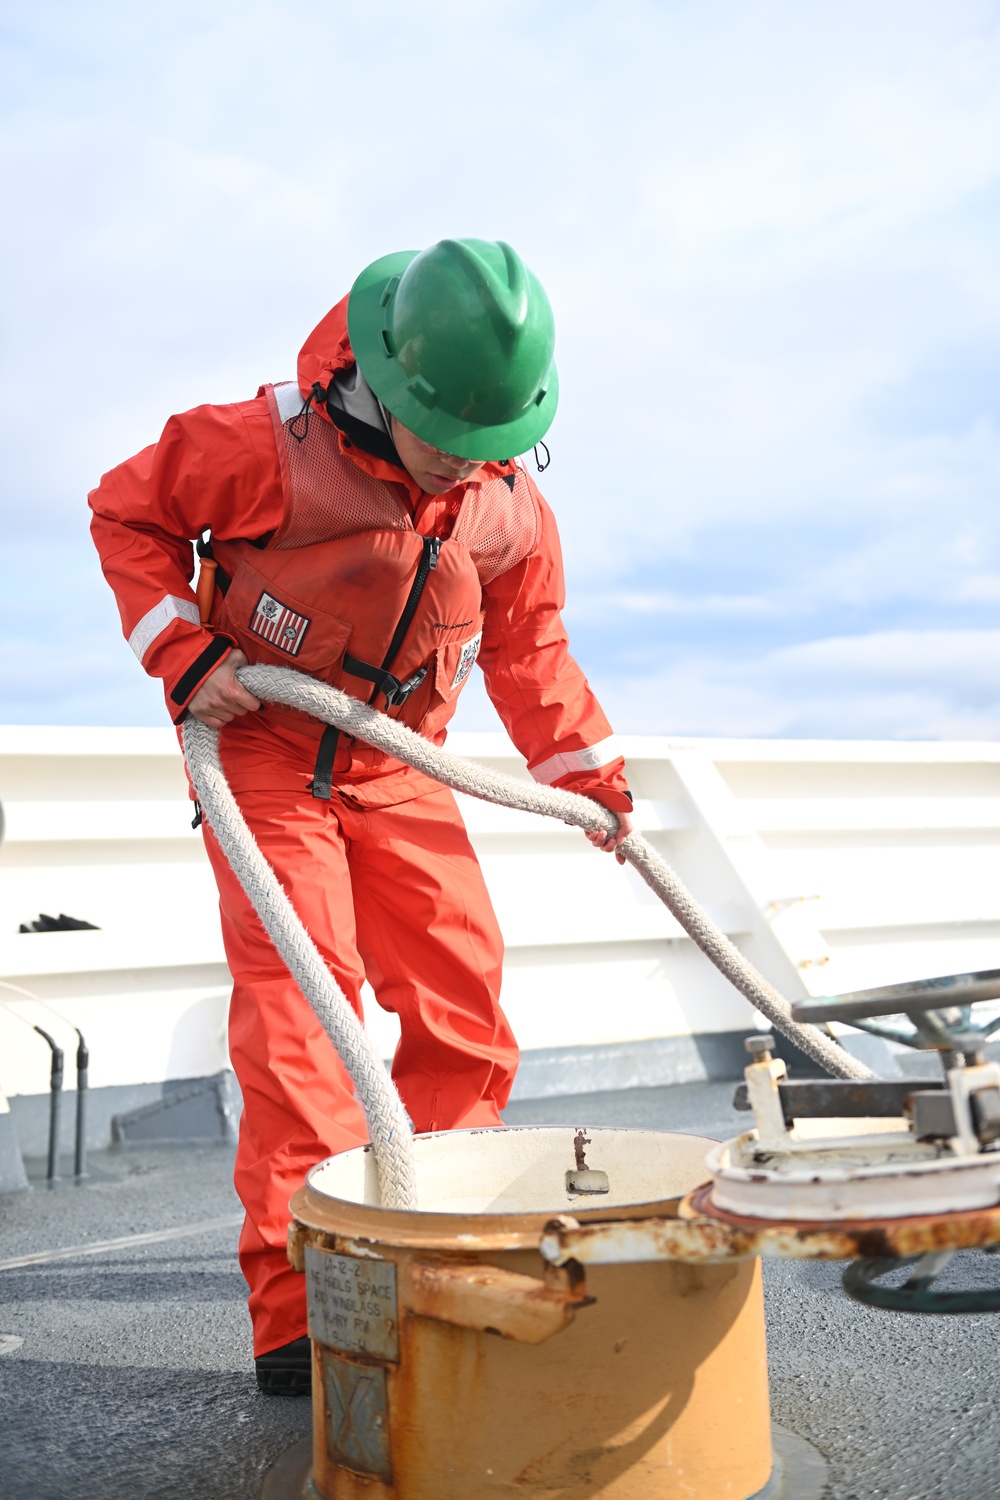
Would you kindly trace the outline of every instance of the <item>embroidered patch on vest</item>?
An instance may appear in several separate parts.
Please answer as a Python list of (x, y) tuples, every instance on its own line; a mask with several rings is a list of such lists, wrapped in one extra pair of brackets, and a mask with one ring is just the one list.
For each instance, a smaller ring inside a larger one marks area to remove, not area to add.
[(467, 642), (463, 644), (455, 676), (451, 684), (452, 692), (463, 683), (469, 674), (477, 658), (482, 639), (482, 631)]
[(261, 596), (250, 623), (250, 629), (270, 644), (292, 656), (297, 656), (306, 631), (311, 622), (308, 618), (296, 613), (265, 592)]

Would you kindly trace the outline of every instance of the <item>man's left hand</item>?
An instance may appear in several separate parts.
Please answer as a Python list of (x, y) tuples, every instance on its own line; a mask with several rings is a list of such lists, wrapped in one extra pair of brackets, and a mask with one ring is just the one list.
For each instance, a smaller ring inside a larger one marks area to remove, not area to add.
[(634, 830), (632, 816), (628, 813), (622, 812), (617, 814), (619, 825), (617, 831), (613, 833), (606, 833), (602, 831), (585, 831), (585, 837), (597, 848), (605, 852), (615, 852), (619, 864), (625, 864), (625, 856), (618, 851), (619, 847)]

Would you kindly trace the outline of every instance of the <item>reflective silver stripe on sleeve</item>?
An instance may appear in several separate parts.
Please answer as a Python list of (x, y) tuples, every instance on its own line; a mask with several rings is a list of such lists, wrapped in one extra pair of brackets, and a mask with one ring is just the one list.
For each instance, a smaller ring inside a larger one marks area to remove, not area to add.
[(273, 392), (280, 420), (283, 424), (301, 411), (303, 400), (297, 380), (273, 386)]
[(549, 786), (566, 774), (593, 770), (609, 763), (621, 754), (614, 736), (610, 736), (596, 745), (573, 751), (560, 752), (531, 769), (530, 773), (537, 782)]
[(199, 608), (195, 602), (174, 596), (166, 596), (141, 618), (128, 639), (128, 644), (141, 663), (152, 642), (175, 620), (182, 619), (195, 624), (200, 624)]

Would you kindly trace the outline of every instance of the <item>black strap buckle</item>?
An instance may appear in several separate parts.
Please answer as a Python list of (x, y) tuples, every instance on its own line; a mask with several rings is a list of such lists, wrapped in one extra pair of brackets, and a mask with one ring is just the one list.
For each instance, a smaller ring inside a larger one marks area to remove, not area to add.
[(427, 676), (428, 666), (423, 666), (402, 682), (389, 671), (358, 660), (349, 654), (345, 654), (343, 661), (345, 670), (351, 674), (373, 683), (377, 692), (384, 695), (386, 708), (402, 706)]
[[(401, 683), (389, 673), (383, 690), (385, 694), (387, 707), (393, 707), (402, 706), (421, 684), (427, 675), (428, 667), (424, 666), (419, 669), (407, 679)], [(387, 690), (390, 682), (395, 684), (391, 691)]]

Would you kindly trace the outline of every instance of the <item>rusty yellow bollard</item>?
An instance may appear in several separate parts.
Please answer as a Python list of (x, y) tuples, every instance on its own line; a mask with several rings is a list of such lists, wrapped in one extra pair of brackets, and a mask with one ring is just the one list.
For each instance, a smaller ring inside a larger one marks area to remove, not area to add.
[(681, 1197), (705, 1178), (706, 1139), (671, 1133), (550, 1127), (457, 1132), (416, 1138), (421, 1210), (411, 1214), (380, 1208), (371, 1150), (351, 1151), (319, 1165), (293, 1200), (290, 1257), (306, 1275), (314, 1362), (313, 1473), (303, 1493), (331, 1500), (477, 1500), (518, 1496), (565, 1500), (601, 1495), (602, 1500), (749, 1500), (768, 1485), (772, 1456), (760, 1268), (757, 1259), (694, 1265), (659, 1258), (622, 1264), (552, 1265), (540, 1252), (547, 1228), (671, 1218)]

